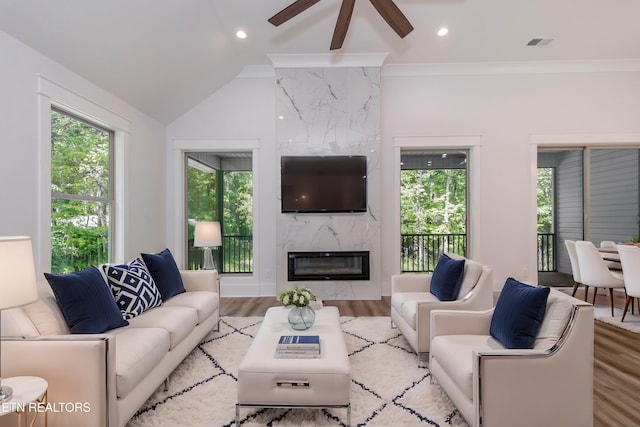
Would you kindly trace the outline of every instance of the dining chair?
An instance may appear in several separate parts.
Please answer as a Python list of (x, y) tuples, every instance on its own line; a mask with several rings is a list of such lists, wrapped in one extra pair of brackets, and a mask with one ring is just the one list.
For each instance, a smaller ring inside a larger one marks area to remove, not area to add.
[(614, 318), (614, 304), (613, 289), (624, 289), (625, 285), (623, 274), (619, 272), (613, 271), (608, 268), (594, 244), (589, 241), (577, 241), (575, 242), (582, 283), (586, 286), (595, 287), (592, 302), (594, 305), (598, 288), (608, 289), (611, 309), (611, 314)]
[(574, 284), (572, 292), (572, 296), (575, 297), (577, 290), (580, 285), (583, 285), (585, 290), (584, 301), (587, 301), (588, 293), (588, 286), (582, 283), (575, 244), (575, 241), (571, 240), (565, 240), (565, 245), (569, 256)]
[(620, 258), (624, 275), (624, 281), (626, 293), (627, 295), (624, 307), (621, 321), (624, 321), (630, 302), (633, 310), (633, 306), (635, 298), (640, 298), (640, 247), (633, 245), (617, 245), (618, 253), (620, 254)]

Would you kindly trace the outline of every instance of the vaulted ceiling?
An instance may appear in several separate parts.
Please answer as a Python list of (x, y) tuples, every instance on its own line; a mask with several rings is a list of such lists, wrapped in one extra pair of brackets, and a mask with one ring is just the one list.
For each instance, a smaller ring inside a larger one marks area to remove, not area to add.
[[(0, 29), (80, 75), (107, 90), (163, 123), (170, 123), (228, 82), (247, 65), (269, 65), (268, 54), (304, 54), (329, 53), (331, 38), (342, 0), (323, 0), (277, 28), (266, 20), (295, 0), (0, 0)], [(420, 64), (530, 61), (601, 61), (640, 60), (640, 0), (394, 0), (415, 29), (402, 40), (388, 26), (368, 0), (357, 0), (343, 47), (331, 52), (337, 62), (345, 53), (389, 53), (384, 64)], [(553, 39), (544, 46), (526, 46), (534, 38)], [(435, 32), (445, 25), (450, 31), (445, 37), (438, 37)], [(247, 39), (241, 40), (234, 35), (239, 28), (247, 32)]]

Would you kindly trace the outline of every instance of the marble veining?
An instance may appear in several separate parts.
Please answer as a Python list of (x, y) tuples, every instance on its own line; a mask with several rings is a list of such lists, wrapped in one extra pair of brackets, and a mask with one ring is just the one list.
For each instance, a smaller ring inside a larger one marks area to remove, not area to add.
[[(276, 118), (278, 157), (286, 155), (367, 155), (368, 209), (366, 213), (312, 214), (279, 214), (277, 225), (278, 266), (276, 270), (278, 291), (297, 285), (309, 286), (323, 299), (379, 299), (381, 294), (380, 277), (380, 232), (379, 228), (380, 188), (379, 146), (380, 142), (380, 67), (353, 67), (349, 68), (286, 68), (276, 69)], [(316, 281), (288, 283), (287, 278), (287, 251), (347, 251), (366, 250), (370, 251), (370, 264), (371, 279), (367, 281)]]

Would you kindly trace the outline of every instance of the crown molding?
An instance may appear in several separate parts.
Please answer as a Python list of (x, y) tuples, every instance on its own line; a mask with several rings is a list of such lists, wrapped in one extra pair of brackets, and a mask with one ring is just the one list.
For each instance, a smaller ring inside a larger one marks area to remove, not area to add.
[(389, 53), (329, 53), (327, 54), (269, 54), (267, 55), (275, 68), (329, 68), (352, 67), (381, 67)]
[(456, 75), (520, 74), (553, 73), (600, 72), (635, 72), (640, 71), (640, 59), (635, 59), (622, 60), (554, 61), (493, 62), (481, 63), (444, 63), (422, 64), (390, 64), (382, 67), (382, 75), (394, 77), (407, 76), (433, 76)]
[(347, 54), (339, 55), (341, 59), (333, 58), (332, 54), (296, 54), (268, 55), (274, 65), (248, 65), (243, 68), (236, 78), (262, 78), (275, 76), (275, 68), (315, 68), (338, 67), (381, 67), (382, 76), (388, 77), (475, 75), (512, 74), (567, 73), (604, 72), (640, 72), (640, 59), (620, 60), (556, 61), (498, 62), (476, 63), (389, 64), (382, 65), (388, 54)]

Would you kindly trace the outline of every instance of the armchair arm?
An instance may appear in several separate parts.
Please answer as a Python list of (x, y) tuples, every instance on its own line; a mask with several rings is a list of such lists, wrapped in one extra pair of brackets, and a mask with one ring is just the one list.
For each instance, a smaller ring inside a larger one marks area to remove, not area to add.
[[(2, 338), (2, 372), (4, 377), (25, 375), (43, 377), (48, 383), (48, 402), (55, 409), (72, 402), (76, 411), (48, 411), (48, 425), (52, 427), (76, 425), (89, 425), (103, 427), (117, 425), (116, 391), (115, 380), (115, 339), (109, 335), (67, 335), (32, 338)], [(0, 426), (10, 421), (10, 417), (1, 417)]]
[(209, 291), (219, 293), (218, 273), (217, 270), (180, 270), (181, 275), (185, 289), (188, 291)]
[(431, 326), (430, 334), (431, 338), (440, 335), (485, 335), (489, 334), (490, 325), (493, 312), (493, 308), (488, 310), (480, 311), (448, 310), (433, 310), (431, 313)]
[[(478, 409), (485, 425), (514, 425), (514, 420), (519, 420), (523, 426), (558, 425), (593, 426), (593, 358), (594, 354), (593, 327), (593, 306), (582, 305), (575, 308), (563, 335), (555, 346), (548, 350), (507, 350), (485, 351), (474, 355), (474, 400), (478, 399)], [(518, 398), (513, 400), (513, 390), (517, 390)]]
[(404, 273), (397, 275), (392, 275), (392, 294), (396, 292), (428, 292), (430, 288), (431, 274)]

